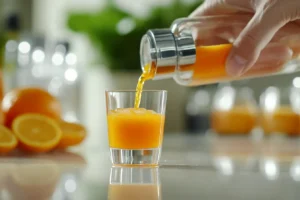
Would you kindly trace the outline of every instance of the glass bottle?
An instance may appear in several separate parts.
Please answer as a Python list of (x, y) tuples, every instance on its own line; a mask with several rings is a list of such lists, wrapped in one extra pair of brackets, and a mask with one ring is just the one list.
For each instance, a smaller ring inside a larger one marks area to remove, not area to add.
[(3, 92), (4, 94), (3, 87), (3, 76), (2, 78), (3, 74), (2, 74), (4, 62), (5, 45), (5, 40), (4, 33), (1, 33), (0, 31), (0, 71), (1, 69), (0, 74), (0, 99), (4, 98), (3, 97)]
[(5, 22), (5, 34), (6, 38), (5, 53), (5, 66), (3, 70), (5, 87), (4, 86), (4, 91), (8, 91), (15, 86), (14, 85), (14, 84), (16, 80), (16, 73), (18, 62), (18, 46), (21, 34), (21, 30), (20, 19), (18, 15), (16, 14), (12, 14), (7, 17), (7, 18)]
[[(4, 34), (0, 32), (0, 102), (1, 102), (4, 95), (3, 80), (3, 73), (4, 57), (4, 53), (5, 43)], [(3, 124), (4, 120), (4, 116), (2, 111), (0, 108), (0, 124)]]
[(239, 34), (251, 19), (250, 15), (233, 16), (229, 15), (227, 16), (213, 16), (193, 18), (181, 18), (174, 21), (170, 28), (149, 30), (142, 38), (140, 46), (140, 53), (141, 65), (143, 72), (151, 74), (153, 80), (172, 78), (179, 84), (186, 86), (192, 86), (257, 77), (285, 73), (291, 73), (297, 71), (300, 65), (299, 57), (300, 49), (300, 34), (293, 35), (287, 27), (283, 27), (273, 38), (269, 44), (262, 51), (257, 61), (249, 71), (239, 77), (228, 76), (225, 67), (226, 59), (232, 47), (232, 44)]
[(278, 88), (279, 87), (270, 86), (261, 94), (260, 99), (261, 112), (260, 121), (260, 125), (266, 135), (275, 134), (285, 135), (290, 136), (295, 136), (300, 135), (299, 129), (300, 127), (300, 116), (299, 118), (300, 110), (300, 89), (294, 86)]
[(212, 88), (201, 86), (200, 88), (195, 91), (193, 91), (191, 95), (190, 95), (186, 104), (185, 111), (186, 131), (191, 134), (202, 134), (206, 132), (209, 128), (210, 126), (209, 115), (211, 107), (211, 92)]
[(227, 83), (221, 85), (219, 89), (217, 90), (213, 100), (211, 115), (211, 127), (213, 131), (219, 134), (248, 134), (256, 127), (257, 119), (257, 105), (255, 100), (251, 89), (247, 87), (234, 87)]

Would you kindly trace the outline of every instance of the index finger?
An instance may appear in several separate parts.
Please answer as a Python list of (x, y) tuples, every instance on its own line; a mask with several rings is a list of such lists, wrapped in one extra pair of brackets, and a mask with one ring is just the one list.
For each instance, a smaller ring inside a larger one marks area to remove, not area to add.
[(222, 15), (235, 13), (240, 12), (249, 12), (253, 13), (255, 9), (254, 8), (253, 1), (247, 0), (244, 1), (240, 0), (207, 0), (200, 6), (188, 16), (191, 17), (195, 17), (211, 15)]

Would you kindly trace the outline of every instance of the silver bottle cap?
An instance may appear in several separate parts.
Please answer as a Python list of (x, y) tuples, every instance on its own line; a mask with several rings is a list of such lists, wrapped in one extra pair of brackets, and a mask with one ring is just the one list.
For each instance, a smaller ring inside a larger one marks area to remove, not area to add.
[(155, 75), (153, 79), (161, 79), (170, 78), (174, 75), (177, 65), (184, 65), (191, 64), (195, 63), (196, 59), (196, 50), (194, 41), (192, 35), (189, 33), (182, 33), (178, 36), (173, 34), (173, 32), (169, 29), (154, 29), (148, 31), (143, 37), (141, 41), (140, 51), (141, 65), (143, 71), (146, 64), (151, 64), (156, 66), (156, 70)]

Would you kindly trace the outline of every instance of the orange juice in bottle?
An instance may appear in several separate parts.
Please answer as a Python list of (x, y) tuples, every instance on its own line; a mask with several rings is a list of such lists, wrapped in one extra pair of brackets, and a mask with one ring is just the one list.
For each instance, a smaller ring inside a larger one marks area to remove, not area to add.
[(220, 82), (236, 80), (291, 72), (299, 71), (298, 66), (286, 71), (286, 67), (290, 65), (284, 65), (291, 61), (295, 61), (290, 64), (300, 63), (299, 55), (300, 55), (299, 49), (300, 45), (299, 37), (292, 37), (282, 38), (284, 34), (280, 34), (285, 30), (280, 30), (271, 42), (262, 51), (257, 61), (249, 71), (239, 77), (233, 77), (227, 74), (225, 66), (227, 58), (232, 48), (232, 44), (251, 18), (249, 15), (242, 15), (238, 18), (230, 16), (222, 16), (215, 16), (192, 18), (183, 18), (175, 20), (170, 28), (162, 29), (154, 29), (148, 30), (141, 40), (140, 50), (141, 66), (143, 70), (147, 65), (151, 64), (151, 68), (154, 74), (152, 79), (156, 80), (169, 78), (173, 78), (178, 84), (186, 86), (195, 86)]

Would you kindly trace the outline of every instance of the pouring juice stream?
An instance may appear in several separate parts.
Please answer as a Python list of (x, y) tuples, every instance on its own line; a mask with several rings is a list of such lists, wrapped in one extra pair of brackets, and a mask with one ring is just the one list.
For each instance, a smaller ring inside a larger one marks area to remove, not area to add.
[(154, 74), (150, 64), (146, 64), (148, 65), (145, 65), (144, 70), (142, 74), (139, 78), (136, 89), (136, 94), (135, 99), (134, 108), (139, 108), (142, 94), (143, 88), (145, 81), (152, 79)]

